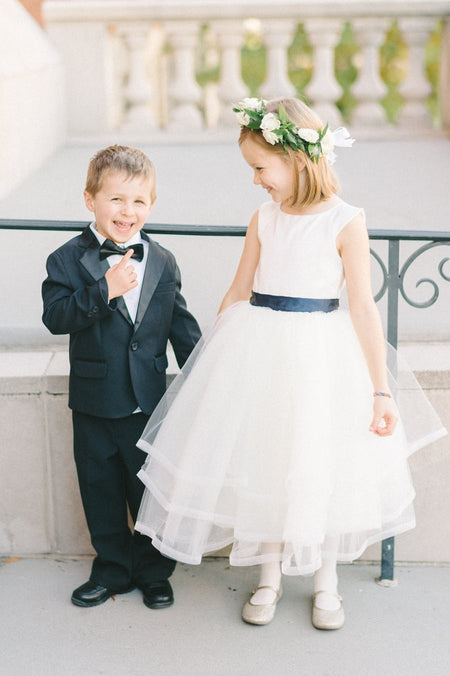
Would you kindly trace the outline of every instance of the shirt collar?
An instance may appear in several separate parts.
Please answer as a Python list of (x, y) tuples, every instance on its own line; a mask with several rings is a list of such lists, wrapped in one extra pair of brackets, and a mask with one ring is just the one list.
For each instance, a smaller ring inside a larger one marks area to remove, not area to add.
[[(117, 243), (119, 247), (124, 247), (124, 248), (133, 244), (142, 243), (147, 243), (141, 236), (141, 231), (136, 232), (127, 242), (121, 243)], [(89, 226), (91, 230), (97, 239), (101, 246), (107, 238), (97, 231), (95, 222), (91, 222)]]

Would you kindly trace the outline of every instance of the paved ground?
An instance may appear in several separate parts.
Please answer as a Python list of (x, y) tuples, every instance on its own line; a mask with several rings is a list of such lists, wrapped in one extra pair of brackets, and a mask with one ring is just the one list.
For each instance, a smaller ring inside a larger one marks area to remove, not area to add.
[(382, 588), (373, 582), (379, 567), (368, 565), (340, 566), (340, 576), (347, 617), (345, 628), (336, 632), (321, 632), (313, 629), (309, 621), (311, 579), (290, 577), (284, 580), (284, 595), (273, 623), (265, 628), (246, 625), (240, 620), (240, 609), (256, 579), (256, 568), (230, 568), (224, 559), (205, 561), (200, 568), (179, 564), (172, 579), (177, 602), (169, 609), (153, 611), (145, 607), (137, 590), (91, 610), (74, 607), (69, 600), (71, 590), (87, 579), (90, 560), (24, 559), (2, 563), (0, 567), (2, 629), (0, 633), (0, 673), (5, 676), (152, 676), (239, 676), (292, 674), (300, 676), (445, 676), (450, 663), (450, 567), (402, 567), (397, 569), (399, 584), (395, 589)]
[[(346, 201), (366, 208), (368, 227), (376, 229), (423, 229), (444, 231), (449, 229), (449, 214), (448, 177), (450, 169), (450, 138), (440, 136), (395, 140), (357, 140), (352, 149), (338, 149), (338, 159), (335, 168), (341, 182), (341, 194)], [(259, 186), (252, 186), (252, 173), (242, 158), (236, 142), (194, 144), (136, 144), (153, 159), (157, 169), (157, 200), (149, 222), (227, 225), (247, 225), (252, 214), (268, 196)], [(104, 142), (67, 145), (60, 149), (18, 187), (0, 200), (0, 218), (89, 220), (90, 216), (84, 205), (82, 194), (89, 160), (100, 147), (108, 144)]]

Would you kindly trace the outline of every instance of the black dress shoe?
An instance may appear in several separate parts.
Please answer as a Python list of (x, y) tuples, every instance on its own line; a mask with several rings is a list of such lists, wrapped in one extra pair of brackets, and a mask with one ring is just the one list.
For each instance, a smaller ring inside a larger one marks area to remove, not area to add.
[(94, 582), (88, 581), (73, 591), (71, 601), (76, 605), (82, 607), (92, 607), (102, 604), (112, 596), (116, 594), (126, 593), (133, 590), (135, 586), (131, 586), (122, 590), (115, 590), (107, 588)]
[(168, 607), (172, 605), (174, 600), (172, 587), (167, 579), (150, 583), (142, 589), (143, 593), (143, 601), (146, 606), (152, 609), (156, 609)]

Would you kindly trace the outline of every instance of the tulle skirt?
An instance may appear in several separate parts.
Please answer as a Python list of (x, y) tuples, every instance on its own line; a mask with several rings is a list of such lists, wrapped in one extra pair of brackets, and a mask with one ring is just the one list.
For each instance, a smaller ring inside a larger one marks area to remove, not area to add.
[(154, 546), (171, 558), (197, 565), (203, 556), (231, 544), (230, 564), (247, 566), (279, 559), (284, 574), (311, 574), (320, 567), (323, 559), (337, 553), (339, 561), (352, 561), (370, 544), (415, 526), (413, 506), (414, 491), (406, 457), (413, 451), (446, 433), (410, 370), (403, 365), (394, 351), (388, 355), (393, 377), (390, 385), (402, 418), (393, 436), (382, 438), (367, 431), (372, 418), (373, 389), (364, 357), (348, 313), (342, 309), (328, 313), (281, 312), (240, 302), (222, 312), (209, 334), (198, 344), (181, 374), (177, 376), (151, 417), (138, 446), (150, 454), (139, 475), (146, 487), (135, 528), (152, 538)]

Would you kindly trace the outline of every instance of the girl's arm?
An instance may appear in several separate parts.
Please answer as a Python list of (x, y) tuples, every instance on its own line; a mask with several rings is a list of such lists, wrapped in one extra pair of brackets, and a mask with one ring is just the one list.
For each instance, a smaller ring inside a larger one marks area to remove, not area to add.
[[(388, 387), (384, 336), (380, 316), (373, 297), (370, 278), (370, 252), (369, 241), (363, 214), (360, 213), (339, 233), (336, 244), (342, 259), (348, 295), (351, 318), (365, 357), (375, 391), (388, 392)], [(374, 414), (369, 430), (381, 436), (387, 436), (393, 434), (398, 418), (396, 409), (391, 399), (377, 395), (374, 399)], [(385, 426), (380, 426), (382, 419)]]
[(257, 232), (258, 230), (258, 212), (254, 213), (247, 230), (244, 247), (235, 277), (223, 300), (219, 309), (219, 313), (235, 302), (242, 300), (248, 300), (251, 295), (254, 277), (260, 254), (260, 245)]

